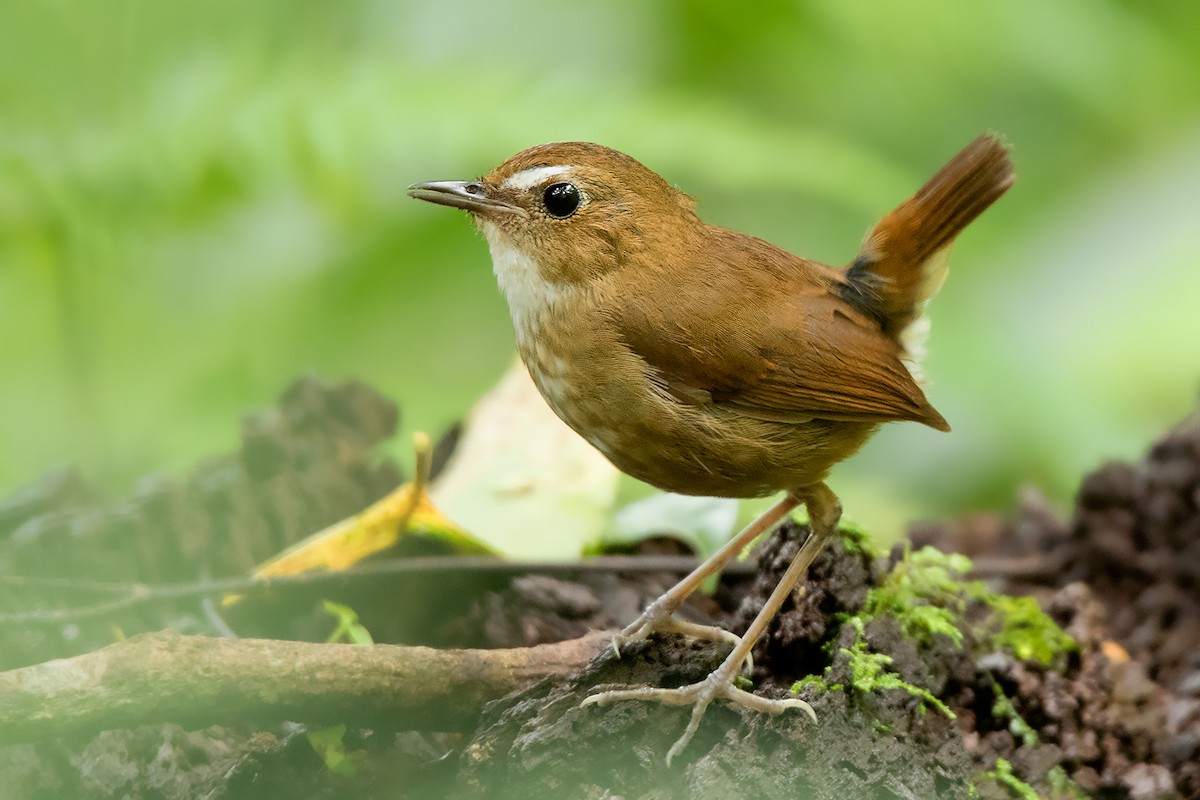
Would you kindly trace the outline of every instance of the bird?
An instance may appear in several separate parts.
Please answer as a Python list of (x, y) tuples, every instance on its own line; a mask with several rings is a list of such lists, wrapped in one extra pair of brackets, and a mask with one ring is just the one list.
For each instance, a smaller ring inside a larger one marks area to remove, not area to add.
[[(782, 494), (781, 498), (613, 637), (614, 650), (660, 631), (733, 642), (725, 661), (700, 682), (677, 688), (639, 687), (596, 692), (584, 704), (638, 700), (693, 706), (687, 727), (666, 755), (668, 763), (687, 746), (712, 700), (723, 699), (770, 715), (797, 708), (816, 718), (811, 706), (799, 699), (767, 699), (734, 685), (754, 646), (822, 548), (837, 534), (842, 503), (825, 481), (832, 467), (855, 453), (884, 422), (913, 421), (943, 432), (950, 426), (925, 396), (922, 362), (928, 325), (927, 305), (946, 279), (948, 252), (959, 233), (1010, 188), (1016, 176), (1006, 143), (987, 133), (972, 141), (869, 231), (852, 260), (840, 268), (805, 259), (756, 237), (702, 221), (692, 198), (630, 155), (590, 142), (556, 142), (524, 149), (476, 180), (421, 182), (408, 188), (411, 197), (467, 211), (487, 242), (495, 275), (510, 310), (517, 349), (541, 395), (558, 416), (623, 472), (665, 491), (691, 495), (745, 498)], [(746, 631), (740, 634), (676, 618), (675, 612), (700, 584), (803, 504), (811, 530), (788, 569)]]

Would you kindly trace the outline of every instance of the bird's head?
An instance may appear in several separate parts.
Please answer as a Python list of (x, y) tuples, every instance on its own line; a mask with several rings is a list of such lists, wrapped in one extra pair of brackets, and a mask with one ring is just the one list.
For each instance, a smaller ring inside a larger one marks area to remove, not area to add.
[[(664, 263), (674, 260), (657, 250), (673, 248), (674, 240), (697, 222), (693, 201), (640, 162), (618, 151), (592, 143), (572, 142), (540, 145), (514, 155), (481, 178), (471, 181), (439, 181), (415, 184), (407, 190), (412, 197), (469, 211), (489, 243), (498, 277), (512, 299), (505, 272), (536, 269), (537, 277), (551, 284), (580, 284), (637, 263)], [(511, 276), (528, 280), (536, 276)]]

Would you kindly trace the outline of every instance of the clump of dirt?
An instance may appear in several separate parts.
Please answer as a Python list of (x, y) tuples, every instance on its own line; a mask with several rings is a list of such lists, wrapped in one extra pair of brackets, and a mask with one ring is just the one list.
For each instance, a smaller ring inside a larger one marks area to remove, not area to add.
[[(850, 701), (845, 694), (829, 692), (811, 698), (821, 723), (815, 726), (802, 711), (771, 718), (722, 703), (712, 704), (692, 744), (669, 766), (663, 758), (686, 724), (691, 710), (630, 701), (603, 707), (583, 707), (580, 702), (590, 693), (606, 686), (648, 685), (672, 687), (697, 682), (719, 664), (725, 652), (709, 643), (689, 642), (677, 637), (663, 637), (633, 646), (619, 659), (607, 652), (571, 681), (546, 682), (490, 707), (471, 742), (464, 748), (460, 771), (450, 796), (501, 798), (536, 796), (596, 798), (625, 797), (654, 798), (798, 797), (813, 798), (960, 798), (968, 793), (969, 758), (948, 731), (927, 727), (902, 736), (876, 723), (874, 709)], [(765, 693), (780, 697), (787, 693), (775, 689)]]
[[(0, 582), (0, 605), (6, 612), (85, 607), (113, 599), (102, 592), (122, 581), (165, 584), (245, 574), (256, 564), (323, 527), (355, 513), (399, 484), (401, 477), (395, 463), (375, 457), (373, 447), (395, 433), (397, 406), (374, 390), (356, 381), (331, 386), (308, 377), (295, 382), (282, 394), (278, 407), (245, 417), (239, 452), (212, 458), (182, 479), (153, 474), (141, 480), (130, 498), (107, 500), (71, 469), (58, 470), (0, 502), (0, 575), (20, 575), (19, 581)], [(67, 623), (0, 627), (0, 669), (83, 652), (110, 644), (115, 629), (126, 635), (171, 626), (185, 631), (210, 632), (212, 628), (197, 620), (199, 612), (176, 603), (144, 604), (130, 613), (80, 617)], [(99, 577), (107, 586), (91, 583)]]
[[(791, 597), (754, 653), (757, 691), (782, 697), (797, 682), (822, 719), (815, 729), (802, 718), (765, 719), (714, 705), (677, 767), (667, 770), (660, 759), (686, 721), (686, 712), (636, 702), (578, 710), (578, 701), (599, 682), (677, 685), (701, 678), (721, 657), (703, 644), (683, 650), (669, 636), (617, 662), (601, 661), (572, 684), (540, 687), (493, 709), (465, 751), (464, 784), (594, 796), (720, 796), (739, 787), (768, 796), (781, 788), (740, 767), (766, 750), (784, 783), (815, 797), (964, 797), (968, 786), (985, 798), (1200, 798), (1196, 773), (1200, 762), (1197, 690), (1190, 690), (1200, 647), (1194, 603), (1194, 562), (1158, 569), (1165, 561), (1186, 559), (1197, 507), (1200, 454), (1195, 426), (1186, 424), (1155, 445), (1144, 465), (1107, 465), (1084, 481), (1076, 520), (1061, 523), (1043, 505), (1028, 500), (1018, 520), (1003, 525), (981, 518), (918, 532), (912, 553), (900, 548), (881, 558), (853, 538), (833, 545), (814, 562), (804, 589)], [(624, 622), (671, 580), (650, 585), (594, 575), (574, 581), (527, 577), (484, 599), (460, 622), (489, 644), (509, 646)], [(944, 634), (914, 636), (900, 615), (872, 611), (872, 597), (933, 539), (951, 553), (968, 545), (983, 571), (1010, 575), (985, 587), (956, 575), (952, 596), (921, 600), (950, 610), (961, 643)], [(758, 575), (751, 581), (725, 581), (717, 597), (690, 610), (698, 620), (744, 630), (798, 549), (807, 529), (787, 524), (757, 549)], [(887, 679), (866, 691), (854, 684), (862, 663), (882, 665)], [(1040, 625), (1069, 632), (1073, 645), (1024, 639)], [(1136, 558), (1100, 531), (1116, 528), (1133, 538)], [(1043, 622), (1029, 618), (1039, 607), (1009, 597), (1035, 595), (1046, 615)], [(713, 772), (735, 779), (709, 784)], [(1000, 635), (1005, 616), (1013, 630)]]
[[(1023, 616), (1031, 606), (996, 612), (996, 595), (964, 579), (949, 596), (928, 598), (929, 607), (948, 608), (961, 642), (943, 633), (914, 637), (903, 615), (873, 612), (871, 593), (885, 590), (918, 559), (900, 548), (878, 558), (860, 546), (836, 542), (816, 560), (804, 591), (791, 598), (754, 654), (757, 692), (785, 697), (795, 681), (819, 715), (818, 725), (797, 714), (773, 719), (714, 703), (695, 739), (672, 768), (661, 758), (686, 723), (688, 711), (635, 702), (580, 709), (579, 702), (599, 684), (674, 686), (699, 680), (721, 660), (722, 650), (665, 636), (618, 659), (607, 653), (574, 682), (540, 686), (492, 708), (465, 752), (461, 779), (468, 796), (518, 796), (494, 791), (496, 786), (582, 797), (730, 796), (739, 787), (753, 796), (786, 796), (784, 787), (810, 798), (960, 798), (975, 790), (983, 798), (1101, 796), (1141, 799), (1191, 797), (1186, 768), (1178, 762), (1168, 711), (1171, 695), (1108, 639), (1103, 608), (1084, 584), (1074, 583), (1051, 596), (1041, 622)], [(767, 539), (759, 550), (760, 575), (746, 587), (728, 623), (733, 630), (744, 627), (792, 558), (807, 529), (789, 524)], [(1044, 653), (1037, 625), (1070, 634)], [(862, 663), (881, 665), (883, 679), (864, 684)], [(752, 768), (767, 754), (770, 770)], [(1000, 636), (1002, 622), (1018, 635)]]
[[(840, 631), (842, 619), (862, 611), (870, 588), (882, 583), (889, 568), (887, 561), (877, 557), (868, 549), (860, 547), (847, 548), (845, 540), (833, 541), (811, 566), (803, 587), (788, 599), (753, 653), (756, 680), (785, 688), (807, 676), (821, 673), (830, 663), (826, 648)], [(808, 532), (807, 527), (787, 522), (756, 549), (757, 576), (727, 623), (730, 630), (739, 631), (747, 628), (795, 556)]]
[[(728, 648), (673, 636), (655, 637), (629, 648), (619, 659), (611, 653), (600, 654), (589, 669), (569, 682), (545, 683), (491, 707), (465, 752), (456, 791), (468, 797), (521, 797), (530, 793), (577, 797), (661, 797), (952, 798), (966, 797), (972, 781), (972, 759), (948, 719), (923, 714), (907, 695), (861, 699), (836, 690), (806, 694), (821, 721), (815, 725), (802, 711), (771, 718), (719, 702), (710, 707), (694, 740), (672, 766), (663, 757), (684, 728), (691, 710), (630, 701), (603, 707), (580, 707), (583, 697), (607, 685), (677, 686), (698, 681), (719, 664)], [(861, 609), (871, 578), (882, 579), (887, 565), (859, 549), (848, 553), (839, 541), (816, 561), (806, 596), (793, 600), (755, 667), (759, 692), (772, 697), (790, 696), (786, 678), (773, 670), (787, 662), (797, 677), (805, 672), (801, 663), (818, 667), (826, 660), (820, 645), (843, 626), (835, 615)], [(767, 540), (759, 554), (766, 571), (723, 595), (730, 606), (748, 612), (775, 583), (807, 529), (789, 524)]]
[[(579, 637), (596, 630), (619, 629), (637, 617), (646, 606), (673, 586), (682, 574), (664, 571), (589, 572), (573, 575), (565, 569), (561, 575), (539, 574), (518, 575), (496, 590), (481, 594), (463, 613), (445, 621), (446, 640), (458, 647), (500, 648), (524, 647), (556, 642)], [(694, 594), (677, 613), (680, 619), (706, 625), (715, 625), (723, 621), (726, 611), (744, 591), (746, 570), (732, 570), (712, 595)], [(689, 552), (682, 543), (670, 538), (651, 538), (640, 543), (630, 550), (631, 555), (685, 556)]]
[[(1077, 695), (1048, 677), (1038, 681), (1017, 670), (1011, 683), (1027, 720), (1044, 720), (1049, 733), (1058, 735), (1064, 763), (1087, 791), (1125, 790), (1130, 797), (1200, 797), (1200, 419), (1193, 418), (1174, 428), (1154, 444), (1141, 464), (1109, 462), (1083, 479), (1070, 521), (1060, 521), (1032, 494), (1014, 521), (976, 519), (965, 522), (919, 526), (913, 533), (914, 544), (931, 544), (949, 552), (976, 549), (978, 572), (1000, 593), (1036, 596), (1077, 632), (1080, 642), (1098, 640), (1110, 666), (1104, 675), (1084, 660), (1084, 673), (1092, 673)], [(1066, 702), (1078, 706), (1083, 728), (1065, 731), (1054, 715)], [(1002, 756), (1008, 742), (981, 741), (982, 751)]]
[[(894, 614), (867, 614), (860, 630), (846, 623), (869, 612), (870, 599), (911, 556), (898, 548), (885, 558), (874, 558), (859, 542), (837, 543), (815, 561), (804, 589), (789, 600), (755, 652), (755, 682), (765, 693), (785, 693), (796, 680), (807, 683), (800, 694), (820, 709), (851, 709), (864, 729), (888, 731), (888, 741), (921, 741), (920, 755), (908, 753), (900, 773), (926, 787), (914, 797), (941, 796), (929, 787), (937, 783), (954, 797), (970, 782), (984, 798), (1028, 797), (1200, 798), (1200, 425), (1189, 421), (1156, 443), (1142, 465), (1107, 464), (1083, 480), (1074, 519), (1065, 524), (1032, 499), (1011, 524), (980, 518), (916, 531), (914, 549), (933, 542), (949, 553), (969, 548), (985, 575), (1001, 575), (988, 588), (962, 580), (952, 607), (961, 643), (946, 635), (914, 636)], [(572, 721), (553, 746), (541, 743), (533, 766), (524, 762), (528, 736), (537, 736), (519, 701), (480, 729), (481, 753), (505, 753), (502, 766), (480, 757), (467, 764), (468, 773), (552, 790), (570, 785), (561, 769), (547, 774), (540, 784), (537, 768), (582, 745), (601, 746), (614, 733), (589, 716), (564, 707), (557, 711)], [(645, 731), (621, 730), (616, 738), (642, 753), (606, 783), (580, 772), (581, 787), (651, 797), (664, 773), (645, 759), (646, 747), (661, 755), (687, 715), (636, 703), (603, 710), (644, 720)], [(759, 546), (757, 578), (724, 594), (730, 630), (744, 630), (794, 555), (805, 530), (788, 524)], [(1019, 635), (1032, 606), (984, 599), (1032, 594), (1052, 621), (1071, 635), (1075, 646), (1039, 655), (1035, 642), (1022, 652), (1021, 639), (995, 637), (998, 604), (1012, 615)], [(736, 757), (724, 745), (753, 739), (754, 733), (719, 734), (730, 721), (710, 712), (689, 752), (695, 763), (729, 765)], [(806, 762), (807, 779), (796, 776), (814, 797), (888, 796), (878, 777), (825, 789), (817, 769)], [(855, 691), (855, 647), (861, 656), (882, 657), (902, 689)], [(811, 732), (792, 725), (782, 739), (801, 749), (822, 749), (826, 734), (853, 741), (840, 710)], [(606, 623), (632, 618), (627, 598), (622, 613), (603, 616), (604, 601), (588, 600), (589, 619)], [(625, 682), (673, 685), (669, 676), (630, 674)], [(508, 602), (520, 608), (520, 586), (492, 601), (496, 612)], [(919, 694), (922, 689), (944, 704), (953, 721)], [(687, 767), (673, 779), (697, 791)], [(539, 597), (569, 597), (573, 590), (559, 586)], [(592, 598), (606, 594), (594, 585), (583, 590)], [(862, 768), (839, 760), (844, 775)], [(582, 687), (601, 678), (587, 674)], [(779, 719), (761, 724), (776, 729)]]

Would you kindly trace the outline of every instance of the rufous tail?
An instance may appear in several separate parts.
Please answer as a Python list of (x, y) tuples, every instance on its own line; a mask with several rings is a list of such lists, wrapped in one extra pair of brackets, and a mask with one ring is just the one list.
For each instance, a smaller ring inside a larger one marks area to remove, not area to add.
[[(917, 193), (886, 216), (869, 234), (858, 256), (848, 269), (845, 277), (858, 305), (878, 319), (885, 332), (901, 340), (921, 337), (922, 332), (907, 329), (922, 318), (925, 304), (940, 288), (946, 277), (948, 248), (959, 233), (1010, 188), (1016, 176), (1005, 145), (993, 134), (979, 136), (946, 164)], [(913, 353), (914, 360), (919, 361), (919, 354)]]

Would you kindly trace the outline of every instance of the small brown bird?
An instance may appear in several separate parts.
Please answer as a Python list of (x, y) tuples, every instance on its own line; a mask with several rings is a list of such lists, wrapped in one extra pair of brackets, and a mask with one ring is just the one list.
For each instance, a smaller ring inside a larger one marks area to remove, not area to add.
[[(708, 704), (718, 696), (769, 714), (809, 706), (798, 699), (770, 701), (733, 685), (753, 646), (825, 543), (836, 533), (841, 504), (824, 482), (831, 467), (857, 451), (882, 422), (910, 419), (944, 432), (950, 428), (922, 392), (920, 365), (927, 326), (924, 307), (945, 281), (947, 252), (956, 235), (1007, 190), (1015, 178), (1006, 147), (990, 134), (972, 142), (872, 230), (849, 267), (840, 269), (800, 258), (760, 239), (701, 222), (692, 199), (630, 156), (592, 143), (549, 143), (520, 152), (477, 181), (420, 183), (409, 188), (412, 197), (467, 210), (488, 241), (497, 278), (509, 304), (519, 351), (543, 397), (561, 418), (624, 472), (669, 492), (746, 498), (786, 491), (785, 497), (657, 601), (615, 638), (615, 648), (660, 630), (734, 641), (729, 657), (702, 682), (676, 689), (644, 688), (596, 693), (586, 703), (639, 699), (694, 706), (690, 724), (668, 754), (668, 761), (690, 741)], [(710, 575), (802, 503), (807, 506), (813, 531), (757, 617), (742, 636), (676, 619), (672, 613)]]

